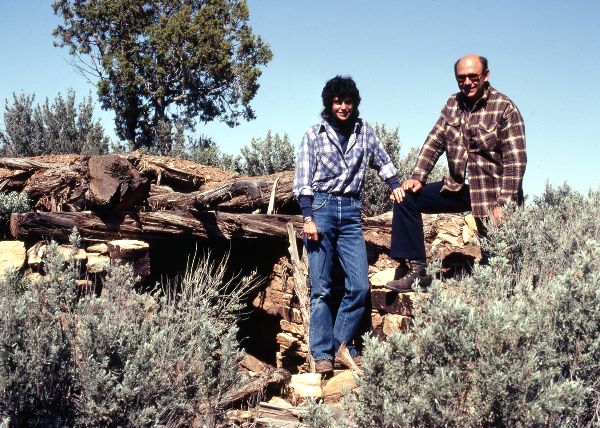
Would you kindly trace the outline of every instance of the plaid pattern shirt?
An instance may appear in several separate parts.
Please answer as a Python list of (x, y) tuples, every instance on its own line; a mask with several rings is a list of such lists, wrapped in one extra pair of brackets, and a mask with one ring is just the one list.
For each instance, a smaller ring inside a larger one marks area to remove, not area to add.
[(322, 192), (343, 195), (359, 195), (364, 183), (367, 166), (377, 169), (380, 179), (386, 180), (396, 175), (397, 171), (383, 146), (377, 137), (373, 128), (365, 121), (358, 119), (347, 145), (346, 152), (343, 152), (336, 133), (330, 125), (324, 120), (320, 123), (309, 128), (302, 139), (297, 160), (293, 191), (295, 196), (306, 195), (312, 196), (316, 192)]
[(464, 104), (462, 94), (458, 93), (451, 96), (442, 110), (440, 117), (427, 137), (413, 171), (412, 178), (425, 182), (433, 167), (443, 152), (446, 152), (450, 176), (445, 177), (443, 189), (457, 191), (461, 189), (465, 181), (465, 171), (468, 176), (471, 203), (473, 215), (477, 217), (487, 217), (495, 206), (501, 206), (509, 201), (513, 201), (518, 204), (522, 203), (522, 182), (526, 166), (525, 129), (522, 117), (515, 104), (506, 96), (489, 86), (483, 96), (476, 103), (471, 110)]

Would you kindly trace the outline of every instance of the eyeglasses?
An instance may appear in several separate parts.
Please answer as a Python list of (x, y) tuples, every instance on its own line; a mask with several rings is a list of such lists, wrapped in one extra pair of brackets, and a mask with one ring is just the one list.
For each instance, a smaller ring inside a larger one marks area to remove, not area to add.
[(468, 74), (464, 74), (456, 75), (456, 79), (459, 83), (463, 83), (465, 82), (467, 78), (473, 83), (478, 83), (481, 78), (485, 72), (485, 70), (478, 74), (474, 73)]

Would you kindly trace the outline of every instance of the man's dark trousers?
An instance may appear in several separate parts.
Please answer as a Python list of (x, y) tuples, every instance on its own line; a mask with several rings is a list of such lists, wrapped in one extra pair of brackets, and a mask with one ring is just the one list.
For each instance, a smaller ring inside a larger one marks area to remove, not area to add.
[(397, 259), (422, 260), (426, 259), (422, 214), (451, 213), (459, 213), (471, 210), (469, 188), (465, 185), (459, 192), (452, 192), (445, 190), (441, 192), (443, 181), (427, 184), (417, 193), (407, 193), (404, 201), (399, 204), (394, 202), (392, 229), (392, 236), (390, 254), (392, 258)]

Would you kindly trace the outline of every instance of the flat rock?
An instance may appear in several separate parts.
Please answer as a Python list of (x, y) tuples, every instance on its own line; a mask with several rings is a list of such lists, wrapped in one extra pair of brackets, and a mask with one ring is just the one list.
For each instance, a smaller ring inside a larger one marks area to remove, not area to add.
[(383, 333), (388, 336), (394, 333), (406, 332), (410, 326), (413, 318), (402, 315), (392, 314), (386, 314), (383, 318)]
[(372, 286), (377, 287), (382, 287), (388, 282), (393, 280), (395, 271), (395, 268), (387, 268), (376, 273), (370, 277), (370, 282)]
[(91, 274), (97, 274), (105, 272), (110, 264), (110, 257), (96, 253), (87, 253), (88, 258), (86, 268), (87, 272)]
[(345, 389), (352, 390), (357, 387), (356, 379), (351, 370), (344, 370), (327, 381), (322, 388), (324, 402), (328, 404), (340, 402), (343, 397)]
[(292, 375), (292, 379), (289, 385), (295, 395), (303, 398), (306, 397), (322, 397), (321, 380), (321, 375), (318, 373), (303, 373), (299, 374)]
[(401, 293), (381, 288), (383, 289), (373, 289), (371, 293), (372, 309), (380, 312), (396, 314), (407, 316), (412, 316), (414, 292)]
[(20, 241), (0, 241), (0, 275), (4, 275), (5, 271), (10, 268), (17, 270), (19, 270), (25, 265), (26, 259), (26, 252), (24, 243)]

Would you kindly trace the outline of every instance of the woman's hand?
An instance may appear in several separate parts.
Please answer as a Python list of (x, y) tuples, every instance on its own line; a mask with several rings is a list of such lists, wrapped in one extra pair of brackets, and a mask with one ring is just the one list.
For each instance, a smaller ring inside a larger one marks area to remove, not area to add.
[(304, 234), (308, 240), (315, 241), (319, 240), (318, 239), (318, 231), (316, 223), (314, 221), (311, 221), (304, 223), (303, 230)]

